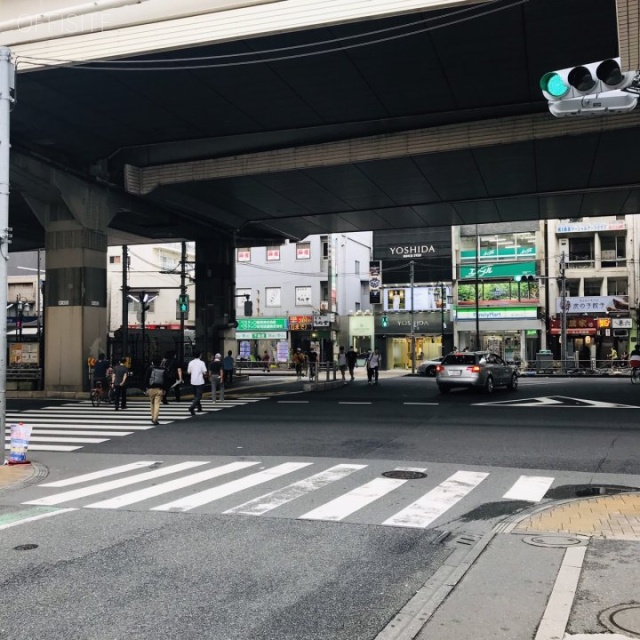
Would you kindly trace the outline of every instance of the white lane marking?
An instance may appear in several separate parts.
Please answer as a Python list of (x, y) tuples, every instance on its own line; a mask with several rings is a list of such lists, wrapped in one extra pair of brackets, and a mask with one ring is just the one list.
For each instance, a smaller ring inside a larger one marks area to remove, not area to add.
[(85, 474), (67, 479), (38, 485), (41, 487), (64, 487), (91, 481), (148, 467), (155, 464), (159, 464), (163, 461), (153, 461), (140, 461)]
[[(72, 444), (96, 444), (105, 442), (109, 439), (101, 438), (75, 437), (51, 437), (32, 434), (29, 439), (29, 442), (49, 443)], [(5, 436), (5, 441), (11, 441), (11, 436), (10, 435)]]
[(127, 477), (61, 493), (50, 497), (25, 502), (24, 504), (33, 504), (47, 506), (51, 506), (96, 494), (105, 492), (125, 486), (157, 479), (157, 478), (179, 472), (208, 463), (209, 462), (185, 462), (133, 476)]
[(554, 477), (528, 476), (522, 475), (507, 492), (503, 496), (504, 499), (537, 502), (542, 499), (553, 482)]
[(375, 478), (375, 479), (317, 508), (302, 515), (299, 519), (312, 520), (339, 521), (406, 483), (407, 480), (384, 478)]
[(87, 505), (86, 508), (107, 509), (114, 509), (125, 506), (167, 493), (227, 474), (258, 464), (259, 462), (240, 461), (227, 464), (216, 468), (203, 471), (147, 488), (132, 492), (110, 499)]
[[(49, 451), (70, 452), (83, 448), (80, 446), (50, 445), (29, 444), (28, 451)], [(11, 446), (10, 444), (5, 444), (5, 450), (10, 450)]]
[(77, 430), (38, 428), (32, 428), (32, 435), (49, 435), (72, 436), (83, 436), (106, 437), (118, 437), (132, 435), (133, 431), (123, 431), (83, 430), (79, 429)]
[(439, 406), (439, 402), (403, 402), (404, 405), (408, 405), (427, 406)]
[(0, 530), (4, 530), (13, 527), (27, 523), (62, 514), (78, 510), (74, 508), (64, 508), (28, 517), (8, 523), (0, 525)]
[(245, 489), (267, 482), (273, 479), (311, 465), (313, 463), (285, 463), (248, 476), (192, 495), (151, 509), (159, 511), (169, 511), (173, 510), (186, 511), (204, 505)]
[(307, 404), (311, 401), (305, 400), (278, 400), (277, 403), (280, 404)]
[[(145, 426), (140, 426), (128, 424), (124, 425), (104, 424), (97, 425), (83, 424), (74, 424), (67, 421), (46, 423), (25, 421), (24, 423), (33, 428), (31, 429), (46, 429), (62, 427), (66, 429), (77, 429), (94, 430), (98, 431), (105, 427), (111, 430), (117, 430), (140, 431), (152, 429), (153, 425)], [(6, 433), (10, 433), (10, 425), (7, 425)]]
[[(151, 419), (150, 415), (138, 418), (128, 418), (119, 420), (116, 418), (111, 419), (105, 418), (90, 419), (76, 416), (63, 416), (59, 417), (35, 415), (32, 422), (31, 416), (22, 416), (19, 421), (25, 424), (32, 424), (35, 422), (45, 424), (61, 424), (73, 419), (77, 423), (81, 423), (87, 427), (95, 425), (98, 426), (106, 425), (116, 427), (121, 424), (125, 428), (133, 428), (134, 426), (147, 424)], [(186, 417), (190, 417), (186, 411)], [(8, 418), (13, 421), (17, 419)], [(160, 418), (164, 418), (161, 414)], [(168, 417), (164, 416), (165, 420)]]
[(337, 403), (343, 405), (371, 405), (372, 403), (371, 401), (355, 402), (356, 401), (351, 402), (347, 401), (341, 401)]
[(587, 545), (568, 548), (566, 551), (544, 613), (534, 640), (553, 640), (565, 637), (565, 633), (579, 581), (581, 571), (587, 549)]
[(464, 497), (489, 475), (488, 473), (476, 472), (458, 471), (442, 483), (416, 501), (382, 523), (383, 525), (419, 528), (424, 528), (439, 517)]
[(346, 464), (339, 464), (324, 471), (275, 491), (266, 494), (223, 512), (227, 514), (261, 515), (295, 499), (343, 478), (358, 470), (365, 468), (368, 465)]

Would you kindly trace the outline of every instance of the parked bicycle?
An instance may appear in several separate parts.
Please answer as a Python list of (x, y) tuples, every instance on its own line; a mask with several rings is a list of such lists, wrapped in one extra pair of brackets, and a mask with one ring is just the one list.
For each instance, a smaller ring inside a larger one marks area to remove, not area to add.
[(107, 384), (106, 390), (102, 382), (98, 381), (95, 387), (91, 390), (90, 395), (90, 399), (94, 407), (100, 406), (100, 404), (104, 402), (108, 403), (112, 403), (112, 391), (111, 386)]

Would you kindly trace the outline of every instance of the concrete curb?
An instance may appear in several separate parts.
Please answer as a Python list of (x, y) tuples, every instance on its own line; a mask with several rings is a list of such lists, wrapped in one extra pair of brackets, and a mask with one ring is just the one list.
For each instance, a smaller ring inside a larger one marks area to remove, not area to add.
[(0, 492), (22, 488), (40, 480), (48, 475), (48, 469), (40, 463), (34, 462), (35, 463), (24, 465), (4, 465), (0, 466)]
[(319, 391), (336, 388), (342, 387), (349, 383), (341, 380), (337, 380), (333, 381), (320, 382), (308, 383), (303, 383), (303, 391)]

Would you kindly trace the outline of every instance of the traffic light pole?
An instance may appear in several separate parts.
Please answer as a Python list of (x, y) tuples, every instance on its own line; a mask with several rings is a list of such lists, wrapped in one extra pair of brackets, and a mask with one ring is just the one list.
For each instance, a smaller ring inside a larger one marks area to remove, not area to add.
[(121, 358), (126, 358), (128, 355), (128, 324), (129, 320), (128, 315), (128, 296), (129, 292), (128, 285), (128, 245), (122, 245), (122, 305), (121, 328)]
[(565, 272), (566, 264), (566, 255), (563, 250), (561, 257), (559, 268), (561, 283), (561, 343), (562, 373), (566, 372), (567, 364), (567, 317), (566, 300), (567, 296), (566, 283), (566, 276)]
[(11, 61), (11, 50), (3, 47), (0, 51), (0, 248), (4, 254), (0, 258), (0, 308), (4, 309), (0, 321), (0, 432), (4, 438), (6, 422), (6, 383), (7, 361), (6, 309), (7, 305), (7, 264), (11, 232), (9, 226), (9, 191), (10, 111), (13, 103), (12, 88), (14, 73), (14, 66)]

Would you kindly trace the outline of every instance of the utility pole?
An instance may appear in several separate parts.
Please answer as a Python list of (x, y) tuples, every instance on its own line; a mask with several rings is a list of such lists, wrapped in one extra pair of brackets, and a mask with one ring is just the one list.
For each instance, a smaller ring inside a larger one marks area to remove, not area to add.
[(475, 322), (476, 344), (476, 350), (480, 350), (480, 330), (479, 307), (479, 264), (480, 244), (478, 232), (478, 226), (476, 222), (476, 240), (475, 263)]
[(561, 370), (565, 373), (567, 362), (567, 317), (566, 300), (567, 296), (566, 283), (566, 276), (565, 272), (566, 266), (566, 255), (564, 250), (561, 255), (559, 269), (561, 281), (561, 353), (562, 365)]
[(410, 301), (411, 307), (410, 311), (411, 329), (411, 370), (412, 374), (415, 374), (415, 363), (416, 359), (415, 348), (415, 334), (414, 311), (414, 262), (413, 259), (410, 263)]
[(128, 354), (128, 323), (129, 319), (128, 308), (128, 245), (122, 245), (122, 254), (121, 258), (122, 262), (122, 305), (121, 328), (121, 358), (126, 358)]
[[(186, 264), (187, 256), (186, 243), (184, 240), (181, 244), (181, 260), (180, 283), (180, 292), (181, 296), (185, 296), (187, 292), (186, 281)], [(178, 358), (180, 362), (184, 362), (185, 322), (185, 312), (181, 310), (180, 315), (180, 342)]]
[(12, 104), (14, 100), (13, 93), (15, 77), (15, 68), (11, 60), (11, 50), (3, 46), (0, 50), (0, 249), (3, 253), (0, 257), (0, 307), (2, 311), (0, 319), (0, 433), (4, 436), (6, 429), (6, 384), (7, 362), (7, 337), (6, 333), (7, 323), (6, 313), (7, 303), (7, 264), (9, 251), (8, 247), (11, 236), (11, 231), (8, 225), (9, 221), (9, 180), (10, 158), (10, 113)]
[(440, 298), (441, 320), (441, 356), (444, 357), (445, 353), (444, 339), (445, 327), (444, 319), (445, 311), (445, 305), (446, 301), (444, 283), (441, 282), (439, 286), (440, 286)]

